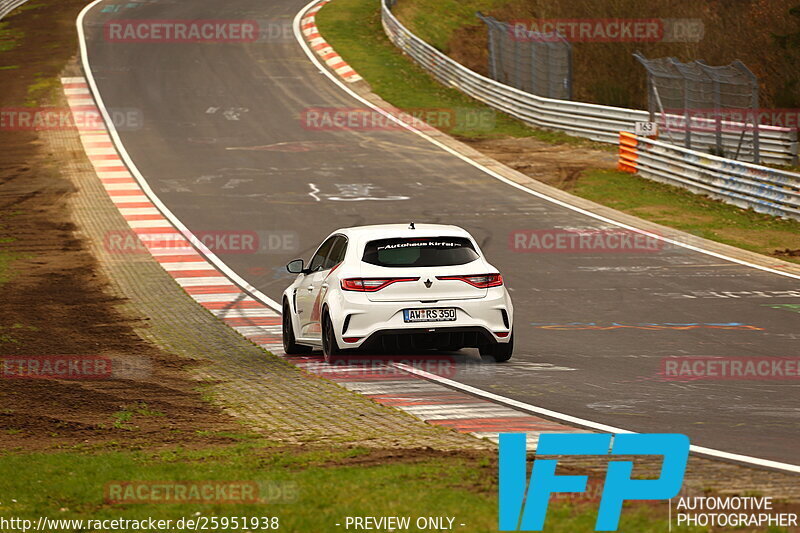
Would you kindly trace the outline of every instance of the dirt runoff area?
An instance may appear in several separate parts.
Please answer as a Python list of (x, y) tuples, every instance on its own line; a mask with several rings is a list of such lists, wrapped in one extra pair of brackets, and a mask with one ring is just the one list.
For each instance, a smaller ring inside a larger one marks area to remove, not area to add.
[(586, 148), (578, 150), (570, 144), (553, 144), (532, 137), (518, 138), (507, 137), (499, 139), (458, 139), (469, 146), (517, 171), (548, 185), (564, 190), (571, 190), (584, 171), (594, 169), (612, 170), (617, 168), (617, 154), (610, 151)]
[[(364, 447), (381, 457), (413, 460), (436, 454), (489, 454), (492, 444), (448, 429), (426, 424), (400, 411), (379, 404), (302, 371), (244, 339), (192, 300), (148, 254), (118, 256), (103, 247), (104, 235), (129, 229), (95, 176), (73, 127), (31, 131), (7, 123), (0, 128), (0, 399), (0, 453), (66, 449), (193, 447), (233, 444), (251, 436), (269, 440), (271, 446)], [(0, 30), (0, 111), (66, 106), (59, 77), (79, 75), (74, 20), (87, 0), (37, 0), (6, 19)], [(76, 377), (53, 373), (72, 364), (82, 365)]]
[[(37, 132), (17, 129), (7, 124), (0, 128), (0, 280), (0, 357), (4, 363), (0, 386), (0, 450), (34, 450), (124, 441), (128, 444), (217, 444), (231, 441), (219, 433), (242, 430), (240, 425), (203, 400), (185, 370), (187, 363), (145, 341), (134, 331), (145, 319), (120, 310), (123, 299), (109, 291), (108, 280), (99, 272), (96, 260), (76, 233), (67, 201), (76, 188), (61, 172), (60, 154), (50, 153)], [(0, 110), (51, 105), (61, 71), (78, 48), (73, 23), (86, 0), (39, 0), (6, 18), (0, 34)], [(81, 380), (19, 379), (29, 362), (56, 365), (72, 356), (105, 358), (132, 356), (148, 365), (148, 379), (87, 379)], [(198, 436), (197, 428), (210, 432)]]

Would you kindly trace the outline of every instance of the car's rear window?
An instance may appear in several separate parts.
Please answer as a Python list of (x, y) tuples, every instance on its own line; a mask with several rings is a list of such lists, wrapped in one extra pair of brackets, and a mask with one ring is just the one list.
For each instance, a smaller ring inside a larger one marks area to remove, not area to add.
[(375, 240), (367, 243), (362, 260), (370, 264), (387, 267), (427, 267), (460, 265), (468, 263), (478, 259), (478, 254), (469, 240), (462, 237), (428, 237), (424, 238), (399, 238)]

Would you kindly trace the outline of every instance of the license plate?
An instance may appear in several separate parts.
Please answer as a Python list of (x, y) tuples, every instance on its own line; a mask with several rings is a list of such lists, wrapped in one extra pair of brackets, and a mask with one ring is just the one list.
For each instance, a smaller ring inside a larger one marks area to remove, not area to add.
[(456, 320), (456, 308), (433, 308), (431, 309), (409, 309), (403, 310), (404, 320), (406, 323), (413, 322), (431, 322), (452, 321)]

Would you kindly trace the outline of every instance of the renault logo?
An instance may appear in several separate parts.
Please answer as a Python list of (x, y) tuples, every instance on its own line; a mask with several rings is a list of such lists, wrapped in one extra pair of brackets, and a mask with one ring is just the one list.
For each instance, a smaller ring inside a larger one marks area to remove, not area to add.
[(432, 285), (432, 281), (429, 279), (425, 281), (424, 284), (427, 287), (425, 288), (430, 288)]

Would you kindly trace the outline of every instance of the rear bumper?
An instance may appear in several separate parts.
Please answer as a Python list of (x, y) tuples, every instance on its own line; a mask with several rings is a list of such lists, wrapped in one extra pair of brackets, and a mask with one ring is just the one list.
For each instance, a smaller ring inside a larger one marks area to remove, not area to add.
[(377, 331), (361, 342), (358, 347), (365, 350), (373, 350), (383, 352), (403, 351), (425, 349), (448, 348), (458, 349), (463, 347), (474, 348), (497, 343), (498, 339), (487, 329), (480, 327), (436, 327), (432, 328), (409, 328)]
[[(513, 307), (504, 286), (488, 290), (486, 298), (459, 300), (442, 300), (425, 304), (418, 301), (400, 302), (370, 302), (363, 293), (350, 293), (330, 301), (331, 317), (341, 348), (391, 349), (432, 348), (452, 346), (475, 347), (488, 344), (509, 342), (513, 325)], [(456, 308), (456, 321), (405, 323), (403, 317), (403, 309)]]

